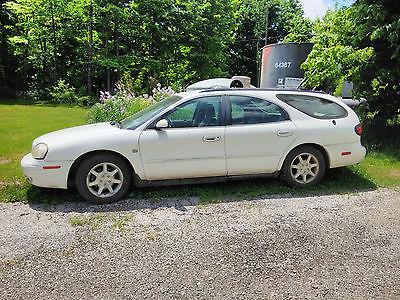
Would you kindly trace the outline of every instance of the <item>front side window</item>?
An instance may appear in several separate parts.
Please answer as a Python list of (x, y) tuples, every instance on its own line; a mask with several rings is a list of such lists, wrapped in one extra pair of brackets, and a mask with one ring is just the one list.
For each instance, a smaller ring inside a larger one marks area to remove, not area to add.
[(288, 116), (286, 112), (281, 108), (273, 103), (269, 102), (265, 100), (251, 97), (243, 96), (230, 96), (231, 110), (231, 125), (248, 124), (269, 123), (273, 122), (277, 122), (281, 121), (288, 120)]
[(277, 94), (277, 98), (300, 111), (312, 117), (319, 119), (328, 119), (343, 118), (348, 115), (347, 110), (338, 104), (332, 101), (323, 98), (312, 96), (307, 95), (285, 94)]
[(142, 110), (131, 116), (121, 121), (121, 128), (126, 129), (135, 129), (143, 124), (150, 119), (155, 116), (163, 110), (174, 103), (180, 100), (183, 97), (175, 95), (148, 107), (146, 109)]
[(169, 127), (174, 128), (191, 127), (195, 127), (216, 126), (220, 125), (221, 115), (220, 113), (221, 109), (221, 96), (214, 96), (212, 97), (208, 97), (198, 98), (185, 103), (179, 106), (171, 112), (167, 113), (163, 118), (167, 119), (169, 123)]

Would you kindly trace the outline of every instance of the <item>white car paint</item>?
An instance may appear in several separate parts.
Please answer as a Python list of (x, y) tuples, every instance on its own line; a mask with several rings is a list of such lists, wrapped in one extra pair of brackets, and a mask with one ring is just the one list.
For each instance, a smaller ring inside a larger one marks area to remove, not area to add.
[[(125, 158), (131, 165), (137, 176), (143, 180), (155, 180), (267, 173), (279, 172), (288, 153), (297, 146), (307, 144), (315, 144), (324, 149), (328, 158), (328, 166), (332, 168), (359, 163), (364, 157), (366, 152), (354, 130), (359, 121), (353, 110), (332, 96), (320, 93), (304, 92), (295, 92), (280, 90), (263, 91), (256, 89), (232, 89), (224, 91), (213, 91), (182, 93), (183, 98), (145, 122), (134, 130), (121, 129), (106, 123), (87, 125), (57, 131), (39, 137), (33, 141), (32, 148), (39, 143), (45, 143), (49, 150), (43, 160), (34, 159), (31, 154), (27, 154), (20, 163), (24, 174), (32, 184), (43, 187), (68, 188), (68, 179), (73, 163), (86, 154), (96, 151), (108, 151), (116, 153)], [(290, 120), (272, 123), (184, 128), (147, 129), (148, 125), (159, 118), (163, 113), (191, 99), (216, 95), (237, 95), (250, 96), (267, 100), (279, 106), (288, 113)], [(291, 93), (321, 97), (337, 103), (347, 111), (348, 117), (332, 120), (323, 120), (310, 117), (279, 100), (275, 95)], [(344, 152), (351, 152), (351, 155), (343, 155)], [(207, 141), (208, 137), (215, 140)]]
[(221, 126), (210, 127), (179, 128), (169, 128), (165, 130), (145, 130), (141, 133), (140, 140), (140, 151), (145, 172), (145, 178), (148, 180), (154, 180), (203, 177), (219, 176), (223, 176), (227, 175), (225, 158), (225, 149), (224, 142), (225, 128)]
[(250, 124), (245, 126), (237, 125), (227, 126), (225, 138), (227, 166), (228, 170), (228, 175), (240, 175), (266, 173), (273, 173), (277, 171), (282, 152), (287, 150), (291, 144), (295, 141), (297, 134), (297, 129), (291, 120), (286, 121), (260, 124)]
[[(22, 159), (21, 164), (24, 175), (29, 179), (32, 184), (43, 187), (47, 187), (68, 188), (67, 183), (69, 171), (74, 161), (84, 154), (94, 151), (110, 151), (115, 152), (123, 156), (129, 160), (131, 164), (135, 166), (135, 171), (143, 172), (140, 155), (131, 151), (138, 148), (138, 138), (140, 132), (132, 130), (121, 130), (111, 125), (108, 122), (91, 125), (85, 125), (61, 130), (46, 134), (34, 140), (32, 148), (37, 144), (44, 143), (48, 146), (49, 150), (44, 160), (39, 160), (32, 158), (32, 154), (28, 154)], [(61, 166), (57, 169), (51, 169), (43, 170), (47, 166)]]

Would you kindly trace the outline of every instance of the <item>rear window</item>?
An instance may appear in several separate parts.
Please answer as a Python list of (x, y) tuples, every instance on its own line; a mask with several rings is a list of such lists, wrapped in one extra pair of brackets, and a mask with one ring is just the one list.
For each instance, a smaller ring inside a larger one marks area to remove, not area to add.
[(347, 110), (338, 104), (329, 100), (317, 97), (305, 95), (285, 94), (278, 94), (277, 96), (280, 100), (302, 112), (312, 117), (319, 119), (328, 119), (343, 118), (348, 115)]

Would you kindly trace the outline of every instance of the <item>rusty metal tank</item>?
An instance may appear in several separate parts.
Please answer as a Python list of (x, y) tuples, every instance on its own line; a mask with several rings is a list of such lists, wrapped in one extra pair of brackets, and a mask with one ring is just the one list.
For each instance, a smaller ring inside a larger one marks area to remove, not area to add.
[(313, 45), (312, 43), (279, 43), (268, 45), (262, 48), (260, 75), (260, 88), (278, 88), (295, 89), (304, 78), (304, 70), (300, 69), (301, 64), (305, 61), (309, 53), (311, 52)]

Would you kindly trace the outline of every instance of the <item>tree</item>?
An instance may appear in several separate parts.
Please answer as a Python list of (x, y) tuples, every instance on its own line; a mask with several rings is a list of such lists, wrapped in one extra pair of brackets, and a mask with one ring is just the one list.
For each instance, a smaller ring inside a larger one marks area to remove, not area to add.
[(392, 119), (397, 123), (400, 111), (400, 7), (396, 1), (358, 0), (354, 6), (354, 17), (356, 29), (353, 33), (355, 34), (355, 43), (359, 48), (366, 47), (373, 49), (372, 54), (360, 68), (359, 76), (357, 80), (358, 85), (357, 92), (367, 98), (369, 105), (371, 111), (375, 113), (375, 119), (376, 123), (386, 124), (387, 120)]
[[(303, 11), (301, 6), (298, 0), (269, 0), (265, 1), (249, 0), (242, 0), (240, 7), (238, 20), (239, 26), (235, 33), (235, 42), (230, 49), (230, 67), (231, 75), (245, 75), (250, 77), (255, 85), (258, 71), (258, 62), (260, 50), (266, 43), (270, 44), (284, 41), (308, 41), (311, 37), (311, 32), (312, 24), (310, 20), (304, 18)], [(268, 12), (268, 41), (265, 41), (266, 20), (267, 10)]]
[(302, 64), (302, 68), (306, 70), (305, 75), (308, 87), (313, 88), (319, 87), (328, 92), (333, 93), (344, 80), (354, 81), (359, 73), (359, 69), (372, 54), (371, 49), (367, 47), (360, 48), (354, 45), (353, 39), (357, 26), (354, 21), (353, 16), (354, 15), (353, 8), (343, 8), (336, 10), (328, 10), (324, 17), (320, 20), (315, 21), (314, 31), (314, 35), (311, 40), (314, 44), (313, 48), (306, 61)]
[(83, 92), (96, 92), (100, 90), (111, 90), (122, 74), (129, 74), (133, 79), (136, 92), (150, 92), (157, 81), (167, 85), (179, 82), (183, 85), (196, 80), (226, 75), (228, 70), (228, 62), (227, 50), (232, 42), (236, 25), (238, 0), (201, 0), (197, 1), (185, 0), (143, 0), (127, 2), (118, 0), (15, 0), (7, 3), (6, 7), (17, 19), (13, 36), (8, 36), (15, 54), (21, 62), (29, 68), (34, 90), (43, 92), (58, 81), (63, 80)]
[[(20, 73), (18, 73), (19, 64), (17, 59), (18, 58), (14, 56), (13, 49), (9, 42), (8, 37), (14, 35), (15, 20), (8, 10), (2, 5), (0, 5), (0, 83), (1, 81), (0, 89), (0, 93), (4, 95), (12, 95), (16, 88), (17, 88), (15, 80), (16, 78), (20, 79)], [(20, 81), (24, 82), (23, 80)]]
[(182, 85), (201, 79), (226, 75), (228, 69), (226, 52), (233, 39), (233, 35), (236, 25), (236, 17), (235, 12), (237, 4), (236, 0), (200, 1), (176, 0), (143, 0), (135, 2), (131, 2), (125, 11), (128, 20), (120, 25), (121, 37), (120, 42), (125, 44), (126, 50), (126, 56), (120, 61), (125, 63), (123, 71), (129, 73), (131, 77), (135, 79), (135, 86), (137, 91), (150, 92), (156, 81), (166, 85), (174, 84), (178, 82)]
[(58, 79), (68, 77), (69, 70), (69, 62), (73, 61), (76, 56), (75, 47), (77, 43), (75, 35), (81, 28), (74, 28), (74, 24), (71, 23), (72, 17), (71, 13), (77, 11), (72, 9), (70, 1), (64, 0), (16, 0), (13, 2), (6, 2), (6, 7), (16, 18), (16, 23), (13, 36), (9, 36), (9, 41), (14, 49), (14, 53), (25, 67), (25, 69), (31, 76), (28, 80), (32, 89), (38, 91), (45, 92), (48, 87), (54, 85)]
[(48, 39), (50, 35), (48, 28), (49, 23), (45, 21), (45, 16), (46, 10), (42, 1), (34, 2), (23, 0), (5, 3), (5, 7), (9, 12), (13, 13), (16, 19), (16, 24), (13, 33), (14, 35), (8, 37), (9, 42), (13, 49), (14, 55), (22, 62), (21, 66), (25, 72), (31, 75), (27, 80), (27, 85), (32, 85), (39, 88), (43, 88), (48, 81), (49, 51), (49, 44), (51, 44)]

